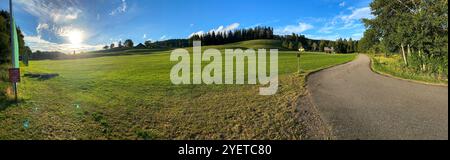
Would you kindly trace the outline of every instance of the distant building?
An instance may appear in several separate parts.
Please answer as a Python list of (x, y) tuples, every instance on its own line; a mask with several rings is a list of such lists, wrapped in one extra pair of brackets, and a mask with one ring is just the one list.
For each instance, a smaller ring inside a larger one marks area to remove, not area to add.
[(324, 52), (329, 53), (334, 53), (334, 47), (325, 47), (324, 50)]
[(144, 49), (147, 47), (141, 43), (138, 44), (138, 45), (133, 48), (140, 49)]

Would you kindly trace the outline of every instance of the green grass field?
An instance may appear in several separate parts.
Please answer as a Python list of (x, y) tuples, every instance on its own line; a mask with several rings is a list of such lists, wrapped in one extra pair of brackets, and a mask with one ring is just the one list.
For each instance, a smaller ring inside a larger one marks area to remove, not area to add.
[[(113, 56), (74, 60), (42, 61), (30, 61), (30, 67), (22, 68), (22, 73), (57, 73), (61, 76), (48, 80), (41, 80), (29, 78), (23, 78), (19, 86), (21, 102), (18, 106), (12, 105), (0, 108), (0, 139), (304, 139), (303, 124), (299, 122), (294, 103), (298, 96), (302, 95), (305, 91), (304, 87), (305, 75), (312, 71), (351, 61), (356, 55), (330, 55), (314, 53), (306, 53), (301, 58), (302, 74), (296, 74), (297, 69), (296, 52), (281, 51), (279, 55), (280, 88), (277, 94), (273, 96), (259, 96), (259, 85), (184, 85), (176, 86), (171, 84), (169, 74), (172, 67), (175, 63), (169, 61), (169, 51), (157, 51), (150, 54), (145, 54), (121, 56)], [(229, 47), (260, 48), (271, 47), (273, 43), (266, 41), (252, 41), (220, 46), (204, 47), (221, 49)]]
[(434, 75), (434, 74), (418, 72), (411, 69), (405, 67), (402, 57), (399, 55), (392, 55), (388, 57), (386, 57), (383, 55), (370, 55), (372, 59), (373, 63), (372, 64), (372, 69), (377, 72), (381, 73), (404, 79), (434, 84), (448, 85), (448, 77), (442, 77)]

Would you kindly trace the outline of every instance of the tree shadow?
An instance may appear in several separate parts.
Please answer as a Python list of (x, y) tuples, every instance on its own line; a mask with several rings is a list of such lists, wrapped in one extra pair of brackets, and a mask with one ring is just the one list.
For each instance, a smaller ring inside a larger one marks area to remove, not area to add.
[(10, 107), (18, 106), (20, 102), (20, 101), (19, 99), (17, 103), (15, 100), (9, 100), (6, 96), (2, 95), (0, 95), (0, 111), (3, 111)]
[(28, 73), (24, 74), (24, 77), (33, 78), (43, 81), (51, 79), (59, 76), (59, 74), (37, 74), (31, 73)]
[(0, 91), (0, 111), (3, 111), (10, 107), (15, 107), (19, 106), (20, 103), (24, 101), (21, 99), (17, 99), (17, 101), (13, 98), (12, 97), (10, 92), (7, 88), (5, 91)]

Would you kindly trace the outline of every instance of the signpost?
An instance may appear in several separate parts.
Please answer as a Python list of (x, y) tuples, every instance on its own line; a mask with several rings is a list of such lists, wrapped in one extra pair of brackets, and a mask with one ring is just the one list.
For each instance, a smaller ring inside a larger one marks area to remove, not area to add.
[(18, 68), (10, 68), (9, 71), (9, 78), (10, 82), (14, 83), (13, 84), (13, 86), (14, 92), (15, 100), (17, 103), (17, 96), (18, 98), (17, 93), (18, 95), (17, 88), (17, 83), (20, 82), (20, 69)]
[(16, 68), (12, 68), (10, 69), (9, 70), (9, 78), (10, 82), (15, 83), (21, 82), (20, 81), (20, 69)]
[(15, 98), (16, 103), (17, 101), (17, 83), (20, 82), (20, 77), (19, 58), (19, 46), (17, 33), (13, 12), (12, 0), (9, 0), (10, 13), (11, 37), (11, 48), (12, 54), (11, 59), (12, 63), (12, 67), (9, 71), (10, 81), (12, 82)]

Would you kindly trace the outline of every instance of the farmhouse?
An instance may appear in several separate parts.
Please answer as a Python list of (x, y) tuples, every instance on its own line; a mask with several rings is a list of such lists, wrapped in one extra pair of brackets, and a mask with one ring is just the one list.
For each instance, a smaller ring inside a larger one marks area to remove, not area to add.
[(334, 47), (325, 47), (324, 50), (324, 52), (329, 53), (334, 53)]
[(138, 49), (144, 49), (147, 47), (141, 43), (138, 44), (138, 45), (133, 48)]

